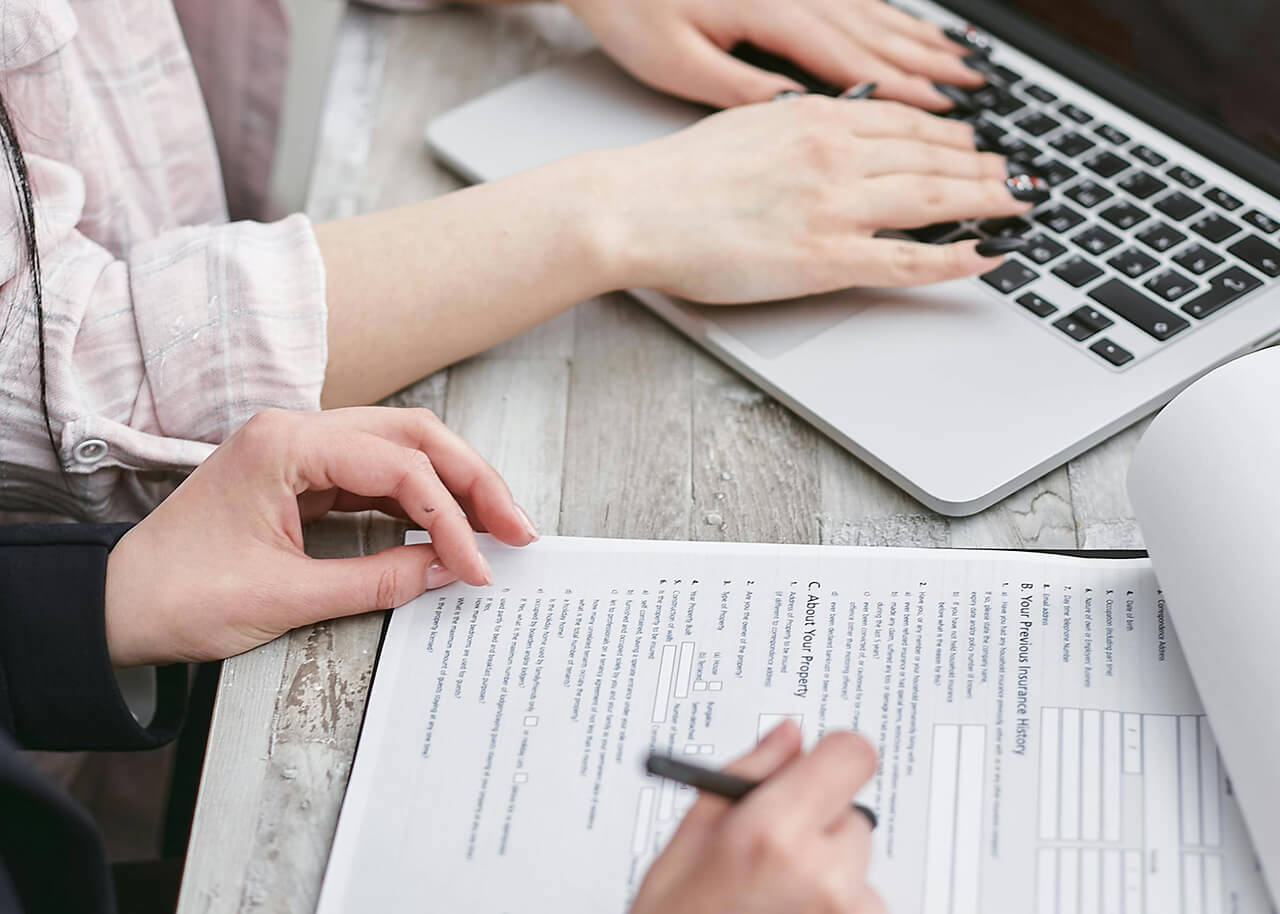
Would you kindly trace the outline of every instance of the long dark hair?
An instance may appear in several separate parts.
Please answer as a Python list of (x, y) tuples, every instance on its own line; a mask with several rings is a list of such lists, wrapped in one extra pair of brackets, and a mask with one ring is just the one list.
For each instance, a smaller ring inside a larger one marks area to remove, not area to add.
[[(36, 315), (38, 356), (39, 390), (45, 430), (57, 464), (66, 484), (67, 479), (53, 431), (48, 407), (45, 328), (43, 305), (43, 286), (37, 239), (35, 213), (27, 165), (3, 97), (0, 97), (0, 153), (3, 157), (18, 206), (18, 229), (30, 278), (34, 310)], [(5, 316), (4, 324), (0, 326), (0, 338), (8, 324), (11, 314)]]

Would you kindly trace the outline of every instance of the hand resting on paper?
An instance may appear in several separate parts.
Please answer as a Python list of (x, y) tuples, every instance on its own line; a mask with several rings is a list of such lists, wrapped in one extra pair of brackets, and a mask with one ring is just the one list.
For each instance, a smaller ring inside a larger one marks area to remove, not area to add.
[[(428, 410), (360, 408), (314, 413), (264, 412), (254, 417), (224, 443), (170, 497), (123, 537), (109, 556), (106, 586), (106, 634), (113, 665), (122, 666), (217, 659), (247, 651), (293, 628), (320, 620), (401, 605), (428, 589), (460, 579), (476, 586), (488, 583), (490, 574), (472, 529), (486, 530), (509, 545), (523, 546), (537, 538), (537, 532), (496, 471)], [(330, 512), (371, 510), (404, 517), (430, 532), (434, 543), (393, 547), (371, 556), (312, 560), (303, 551), (302, 524)]]

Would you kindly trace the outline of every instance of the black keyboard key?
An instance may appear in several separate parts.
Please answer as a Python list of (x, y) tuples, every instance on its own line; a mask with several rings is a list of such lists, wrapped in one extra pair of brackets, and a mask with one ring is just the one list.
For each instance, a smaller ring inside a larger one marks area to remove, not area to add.
[(1007, 136), (1007, 132), (984, 117), (980, 117), (971, 122), (974, 130), (974, 142), (979, 151), (985, 151), (992, 152), (999, 151)]
[(1090, 350), (1101, 357), (1114, 366), (1119, 367), (1126, 364), (1133, 359), (1133, 354), (1108, 339), (1103, 338), (1091, 345)]
[(1114, 145), (1122, 145), (1130, 141), (1130, 137), (1117, 129), (1107, 124), (1100, 124), (1094, 128), (1094, 134), (1101, 137)]
[(1093, 118), (1089, 113), (1070, 103), (1065, 103), (1058, 108), (1060, 113), (1079, 124), (1088, 124)]
[(1116, 314), (1158, 340), (1165, 341), (1190, 325), (1184, 318), (1153, 301), (1120, 280), (1111, 279), (1088, 291), (1090, 296)]
[(1020, 73), (1006, 66), (997, 64), (991, 64), (991, 68), (986, 74), (998, 79), (1007, 85), (1015, 84), (1021, 81), (1023, 77)]
[(1073, 200), (1083, 207), (1090, 208), (1113, 196), (1113, 192), (1089, 179), (1085, 179), (1065, 191), (1065, 195)]
[(1145, 171), (1135, 171), (1118, 182), (1118, 186), (1132, 195), (1144, 200), (1165, 189), (1167, 184)]
[(1051, 186), (1058, 186), (1074, 178), (1077, 174), (1076, 170), (1057, 160), (1050, 160), (1043, 162), (1032, 163), (1049, 182)]
[(1224, 262), (1224, 258), (1218, 254), (1198, 244), (1190, 244), (1173, 257), (1173, 261), (1195, 275), (1201, 275)]
[(1174, 166), (1167, 171), (1168, 176), (1189, 188), (1196, 188), (1204, 184), (1204, 179), (1180, 166)]
[(1010, 160), (1021, 163), (1029, 164), (1042, 155), (1042, 150), (1022, 140), (1011, 137), (1007, 137), (1001, 144), (997, 151), (1002, 153)]
[(1238, 267), (1230, 267), (1209, 280), (1210, 289), (1199, 296), (1184, 304), (1181, 309), (1191, 316), (1202, 319), (1212, 314), (1251, 291), (1263, 285), (1260, 280)]
[(1249, 235), (1228, 246), (1228, 252), (1239, 258), (1267, 276), (1273, 278), (1280, 276), (1280, 249), (1256, 235)]
[(1100, 151), (1082, 163), (1087, 168), (1104, 177), (1112, 177), (1129, 167), (1129, 162), (1109, 151)]
[(1171, 268), (1157, 274), (1145, 283), (1146, 287), (1168, 301), (1174, 301), (1193, 291), (1196, 287), (1194, 282)]
[(1085, 250), (1095, 255), (1100, 255), (1120, 244), (1120, 238), (1099, 226), (1093, 226), (1073, 236), (1072, 241)]
[(1112, 257), (1108, 262), (1112, 267), (1131, 278), (1139, 277), (1157, 266), (1159, 261), (1137, 248), (1129, 248)]
[(1106, 315), (1089, 305), (1083, 305), (1071, 314), (1071, 318), (1096, 330), (1102, 330), (1113, 325), (1114, 321)]
[(1167, 160), (1167, 158), (1144, 145), (1136, 145), (1130, 149), (1130, 153), (1136, 158), (1145, 163), (1153, 167), (1158, 167), (1164, 164)]
[(1059, 122), (1053, 118), (1041, 112), (1032, 112), (1015, 121), (1014, 124), (1023, 131), (1037, 137), (1043, 136), (1059, 126)]
[(1158, 252), (1166, 252), (1187, 238), (1183, 233), (1163, 222), (1158, 222), (1135, 235), (1137, 239)]
[(1003, 293), (1010, 293), (1032, 281), (1038, 278), (1038, 274), (1016, 260), (1010, 259), (1000, 266), (993, 270), (981, 275), (981, 279), (993, 288)]
[(1106, 208), (1100, 214), (1102, 218), (1123, 230), (1127, 230), (1139, 224), (1149, 218), (1149, 214), (1134, 204), (1126, 202), (1120, 202)]
[(1243, 206), (1242, 201), (1219, 188), (1214, 187), (1204, 191), (1204, 196), (1212, 202), (1229, 211), (1233, 211)]
[(1090, 282), (1103, 274), (1102, 270), (1092, 263), (1079, 256), (1073, 256), (1056, 267), (1051, 271), (1055, 276), (1073, 286), (1078, 288)]
[(1099, 332), (1097, 328), (1092, 327), (1077, 320), (1072, 315), (1067, 315), (1054, 322), (1053, 326), (1065, 333), (1076, 341), (1083, 341)]
[(1265, 233), (1273, 233), (1280, 229), (1280, 223), (1257, 210), (1251, 210), (1243, 216), (1244, 220), (1259, 230)]
[(1096, 144), (1092, 141), (1077, 133), (1069, 131), (1060, 135), (1048, 144), (1064, 155), (1070, 157), (1076, 157), (1093, 148)]
[(1202, 204), (1190, 196), (1179, 191), (1174, 191), (1163, 198), (1154, 205), (1156, 209), (1175, 220), (1182, 221), (1198, 212), (1204, 208)]
[(981, 109), (990, 111), (1002, 117), (1006, 116), (1025, 107), (1025, 103), (1009, 92), (995, 85), (988, 85), (972, 94), (972, 101)]
[(1053, 93), (1037, 84), (1030, 84), (1023, 87), (1023, 91), (1034, 99), (1042, 103), (1050, 103), (1057, 100), (1057, 96)]
[(1066, 249), (1063, 245), (1052, 239), (1040, 234), (1027, 237), (1027, 247), (1020, 252), (1023, 256), (1037, 264), (1043, 265), (1065, 253)]
[(937, 243), (960, 227), (960, 222), (951, 221), (908, 230), (906, 234), (918, 242), (930, 244)]
[(1055, 312), (1058, 308), (1036, 293), (1029, 292), (1017, 297), (1017, 302), (1029, 311), (1039, 317), (1044, 317)]
[(1240, 228), (1229, 220), (1214, 213), (1208, 213), (1190, 225), (1193, 231), (1212, 242), (1220, 242), (1240, 232)]
[(1059, 204), (1036, 212), (1034, 219), (1056, 233), (1061, 234), (1068, 231), (1084, 222), (1085, 218), (1076, 211), (1065, 205)]
[(1010, 217), (985, 220), (977, 225), (981, 231), (991, 236), (1007, 238), (1022, 236), (1033, 227), (1022, 217)]

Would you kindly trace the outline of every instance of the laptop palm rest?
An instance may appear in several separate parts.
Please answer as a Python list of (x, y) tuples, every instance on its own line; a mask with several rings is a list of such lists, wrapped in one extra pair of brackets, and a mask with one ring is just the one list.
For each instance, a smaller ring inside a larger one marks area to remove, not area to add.
[(871, 308), (891, 308), (904, 317), (916, 311), (923, 322), (928, 320), (927, 312), (942, 308), (952, 311), (963, 308), (981, 308), (983, 304), (970, 287), (958, 282), (925, 289), (854, 289), (807, 297), (746, 306), (725, 307), (680, 303), (691, 313), (715, 325), (766, 359), (778, 358), (836, 326), (857, 318)]

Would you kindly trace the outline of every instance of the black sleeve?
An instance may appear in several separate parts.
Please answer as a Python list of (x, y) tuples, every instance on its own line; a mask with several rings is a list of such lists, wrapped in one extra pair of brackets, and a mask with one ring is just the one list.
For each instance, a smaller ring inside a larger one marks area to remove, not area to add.
[(140, 749), (158, 745), (175, 735), (185, 706), (186, 668), (180, 664), (158, 670), (156, 715), (148, 728), (135, 720), (119, 690), (106, 647), (104, 605), (108, 552), (127, 530), (128, 526), (0, 526), (0, 914), (73, 911), (83, 914), (115, 914), (115, 904), (105, 856), (94, 821), (71, 798), (32, 769), (21, 756), (18, 747), (50, 749)]
[(176, 735), (185, 705), (186, 666), (178, 665), (158, 669), (156, 714), (147, 728), (134, 718), (118, 688), (106, 645), (104, 608), (107, 555), (128, 529), (128, 525), (64, 525), (0, 526), (0, 729), (8, 732), (20, 746), (30, 749), (143, 749), (159, 745)]

